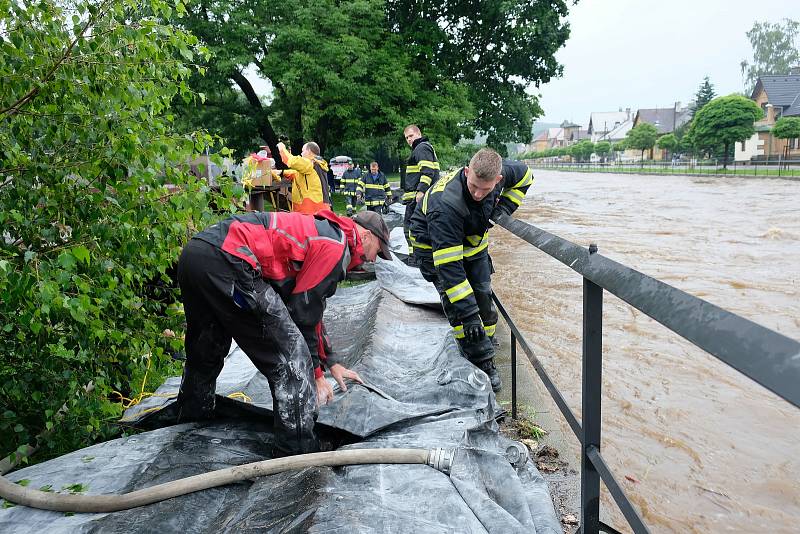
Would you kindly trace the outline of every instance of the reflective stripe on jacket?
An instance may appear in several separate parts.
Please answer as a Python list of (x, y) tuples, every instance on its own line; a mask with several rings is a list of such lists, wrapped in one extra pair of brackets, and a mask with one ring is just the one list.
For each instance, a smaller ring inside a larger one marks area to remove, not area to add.
[(415, 197), (417, 192), (425, 192), (439, 177), (440, 172), (439, 163), (432, 145), (424, 136), (414, 141), (412, 145), (412, 153), (408, 160), (406, 168), (404, 188), (403, 201), (410, 201)]
[(426, 193), (411, 218), (410, 231), (415, 254), (431, 255), (445, 293), (460, 319), (478, 312), (478, 305), (466, 276), (463, 262), (482, 257), (488, 253), (490, 219), (501, 213), (512, 214), (520, 204), (533, 180), (531, 172), (523, 163), (504, 159), (501, 173), (503, 178), (492, 191), (480, 202), (474, 200), (469, 193), (466, 182), (466, 174), (463, 168), (453, 176), (442, 177)]
[(391, 199), (391, 189), (383, 172), (379, 171), (377, 175), (373, 175), (370, 171), (361, 177), (364, 189), (365, 203), (368, 206), (376, 206), (383, 205), (387, 199)]
[(340, 186), (344, 192), (354, 194), (357, 192), (363, 192), (363, 183), (361, 179), (361, 174), (360, 170), (352, 169), (347, 169), (342, 175), (340, 182)]

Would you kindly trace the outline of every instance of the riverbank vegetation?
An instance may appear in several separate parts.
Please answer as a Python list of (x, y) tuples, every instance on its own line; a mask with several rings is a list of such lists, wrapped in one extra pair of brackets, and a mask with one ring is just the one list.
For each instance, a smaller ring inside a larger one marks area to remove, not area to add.
[[(243, 189), (222, 177), (214, 189), (188, 172), (200, 153), (220, 164), (219, 156), (239, 155), (265, 144), (274, 147), (278, 134), (287, 135), (296, 149), (303, 140), (318, 140), (328, 156), (344, 153), (378, 162), (389, 173), (409, 154), (401, 134), (404, 125), (417, 122), (435, 143), (443, 167), (462, 164), (475, 147), (456, 143), (480, 130), (489, 136), (485, 142), (504, 149), (506, 141), (526, 141), (533, 121), (541, 112), (537, 98), (524, 90), (562, 72), (554, 55), (570, 35), (565, 0), (493, 2), (448, 5), (370, 0), (314, 3), (259, 0), (244, 7), (240, 3), (218, 2), (212, 5), (154, 0), (45, 0), (36, 3), (0, 0), (0, 147), (0, 455), (35, 462), (120, 434), (115, 423), (124, 407), (153, 392), (165, 376), (180, 373), (183, 322), (172, 270), (182, 246), (193, 233), (235, 210)], [(250, 79), (266, 81), (269, 88), (258, 94)], [(436, 10), (436, 20), (424, 15)]]

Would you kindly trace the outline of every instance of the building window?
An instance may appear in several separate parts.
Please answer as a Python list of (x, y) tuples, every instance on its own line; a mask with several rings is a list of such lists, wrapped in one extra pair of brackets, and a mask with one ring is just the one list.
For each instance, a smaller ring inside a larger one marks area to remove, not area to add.
[(800, 148), (800, 138), (789, 139), (789, 148), (793, 150), (796, 149)]
[(741, 151), (744, 152), (746, 151), (745, 144), (746, 146), (746, 142), (744, 141), (742, 141), (741, 144)]

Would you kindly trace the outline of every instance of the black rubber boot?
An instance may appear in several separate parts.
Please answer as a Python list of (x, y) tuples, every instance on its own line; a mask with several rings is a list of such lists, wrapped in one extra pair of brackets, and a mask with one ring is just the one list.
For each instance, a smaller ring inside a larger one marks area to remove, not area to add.
[(502, 388), (502, 382), (493, 360), (487, 360), (479, 365), (479, 368), (487, 374), (490, 380), (492, 388), (495, 393), (499, 392)]

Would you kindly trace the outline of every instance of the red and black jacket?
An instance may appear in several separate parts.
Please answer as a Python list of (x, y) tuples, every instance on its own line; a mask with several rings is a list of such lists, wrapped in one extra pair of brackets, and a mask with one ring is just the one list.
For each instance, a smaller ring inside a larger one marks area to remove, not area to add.
[(321, 323), (326, 299), (334, 294), (338, 283), (345, 278), (346, 272), (363, 263), (363, 246), (352, 219), (339, 217), (329, 210), (323, 210), (312, 216), (299, 213), (284, 213), (258, 212), (235, 215), (210, 227), (193, 237), (219, 247), (223, 251), (246, 262), (269, 283), (281, 297), (294, 321), (303, 334), (313, 359), (316, 378), (322, 375), (321, 365), (327, 355), (324, 329)]

